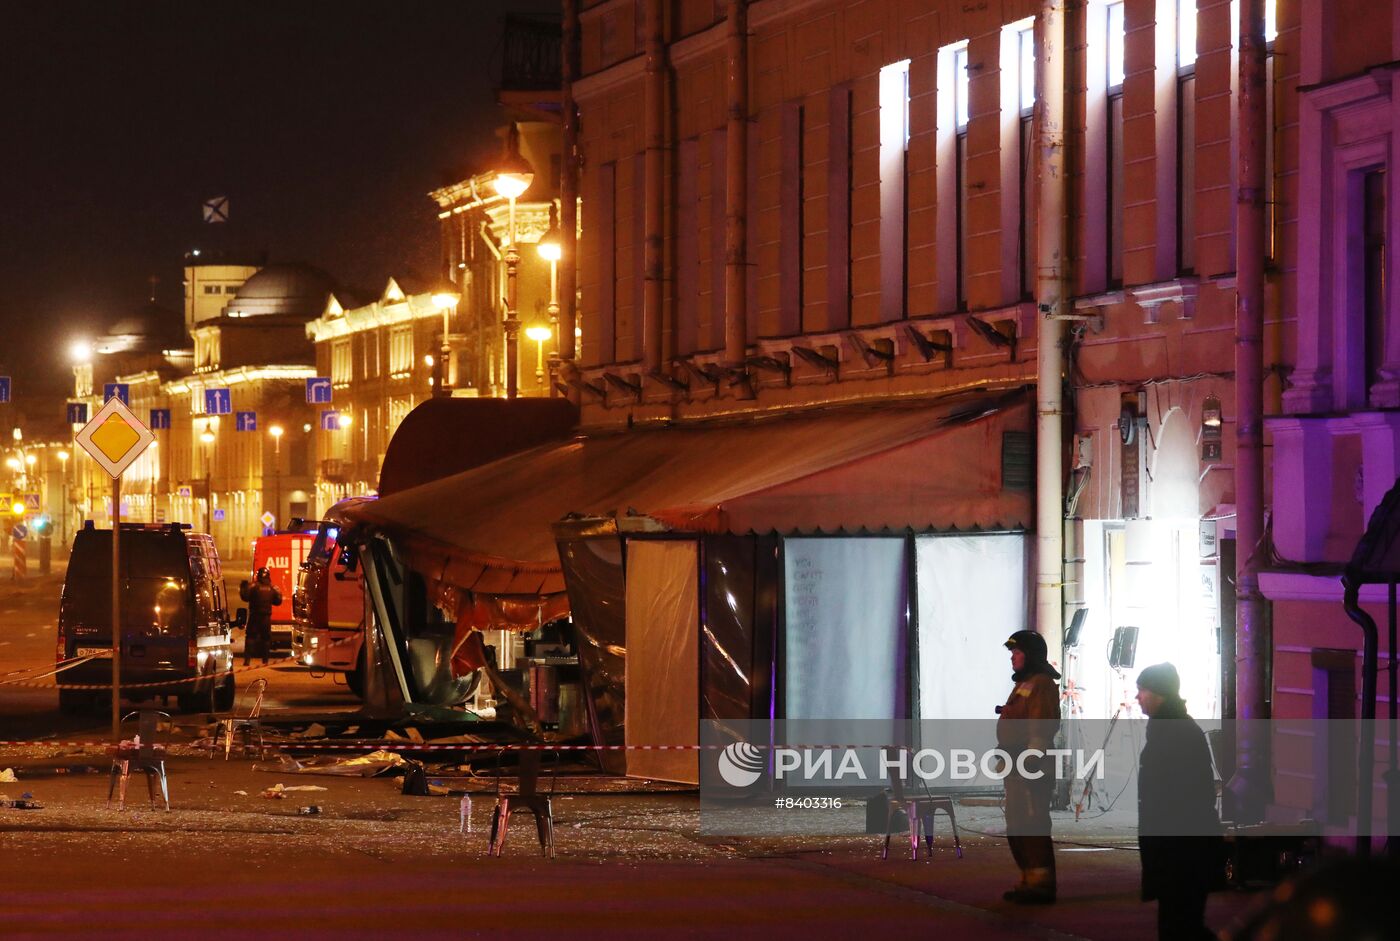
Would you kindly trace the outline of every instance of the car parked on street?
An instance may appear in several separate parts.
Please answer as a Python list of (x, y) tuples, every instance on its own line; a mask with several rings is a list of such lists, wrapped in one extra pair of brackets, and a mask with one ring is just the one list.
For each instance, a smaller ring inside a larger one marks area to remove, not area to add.
[[(192, 532), (186, 524), (122, 524), (120, 549), (121, 621), (121, 674), (123, 697), (132, 701), (176, 697), (181, 711), (226, 711), (232, 707), (235, 695), (231, 631), (237, 622), (230, 620), (219, 558), (211, 535)], [(60, 709), (65, 713), (76, 713), (110, 700), (112, 638), (112, 530), (96, 529), (90, 520), (75, 536), (60, 603), (56, 653)]]

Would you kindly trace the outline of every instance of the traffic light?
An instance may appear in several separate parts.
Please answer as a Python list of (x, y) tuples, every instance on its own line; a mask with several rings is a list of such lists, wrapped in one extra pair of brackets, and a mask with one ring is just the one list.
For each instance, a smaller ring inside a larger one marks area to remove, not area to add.
[(41, 536), (47, 536), (51, 534), (53, 529), (53, 520), (46, 514), (38, 514), (33, 521), (33, 528), (37, 535)]
[(13, 514), (17, 516), (23, 516), (26, 511), (26, 504), (21, 500), (16, 500), (11, 503), (10, 509)]

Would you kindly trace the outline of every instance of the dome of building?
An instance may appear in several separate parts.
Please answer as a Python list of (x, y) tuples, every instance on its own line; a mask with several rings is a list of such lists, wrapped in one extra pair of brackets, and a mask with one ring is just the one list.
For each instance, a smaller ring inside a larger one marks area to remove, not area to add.
[(225, 315), (235, 318), (266, 316), (297, 317), (312, 319), (320, 315), (334, 286), (332, 280), (323, 272), (308, 266), (292, 264), (279, 264), (265, 267), (242, 284), (235, 296), (225, 307)]
[(99, 352), (145, 351), (157, 351), (181, 345), (182, 340), (181, 321), (180, 314), (149, 301), (113, 323), (95, 345)]

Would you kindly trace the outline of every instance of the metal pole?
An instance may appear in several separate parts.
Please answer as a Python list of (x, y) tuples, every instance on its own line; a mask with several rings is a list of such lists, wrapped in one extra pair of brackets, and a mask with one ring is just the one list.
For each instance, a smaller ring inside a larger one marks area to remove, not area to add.
[(1052, 660), (1061, 662), (1063, 654), (1064, 514), (1063, 468), (1064, 376), (1065, 371), (1063, 305), (1066, 186), (1064, 144), (1066, 41), (1064, 0), (1044, 0), (1041, 9), (1040, 93), (1036, 101), (1038, 174), (1037, 241), (1037, 436), (1036, 629), (1044, 638)]
[(645, 10), (646, 50), (643, 121), (645, 144), (644, 169), (644, 193), (643, 300), (642, 323), (644, 377), (658, 374), (662, 363), (663, 325), (662, 321), (664, 225), (665, 121), (666, 117), (665, 82), (664, 10), (661, 0), (649, 0)]
[(1237, 608), (1236, 667), (1237, 771), (1229, 786), (1237, 801), (1236, 819), (1244, 823), (1262, 820), (1271, 790), (1269, 737), (1262, 720), (1269, 718), (1270, 691), (1266, 682), (1271, 643), (1268, 630), (1266, 604), (1259, 585), (1260, 552), (1264, 536), (1263, 407), (1263, 364), (1265, 216), (1264, 212), (1265, 92), (1264, 0), (1242, 0), (1239, 7), (1239, 143), (1236, 155), (1238, 166), (1235, 344), (1236, 449), (1235, 479), (1237, 538), (1236, 575)]
[(517, 398), (519, 366), (518, 345), (519, 321), (517, 315), (517, 272), (520, 259), (516, 242), (515, 199), (509, 199), (508, 246), (505, 257), (506, 269), (506, 313), (504, 322), (505, 332), (507, 384), (507, 399)]
[(560, 236), (562, 269), (559, 290), (561, 301), (558, 343), (560, 360), (573, 361), (577, 355), (575, 342), (577, 278), (576, 255), (578, 175), (578, 113), (573, 94), (573, 83), (577, 80), (579, 71), (578, 18), (578, 0), (563, 0), (562, 96), (563, 118), (563, 155), (559, 188), (560, 202)]
[(112, 530), (111, 547), (112, 569), (112, 589), (111, 593), (112, 613), (112, 739), (114, 744), (120, 741), (120, 675), (121, 617), (120, 548), (120, 526), (121, 512), (120, 503), (121, 495), (120, 476), (114, 476), (112, 486)]

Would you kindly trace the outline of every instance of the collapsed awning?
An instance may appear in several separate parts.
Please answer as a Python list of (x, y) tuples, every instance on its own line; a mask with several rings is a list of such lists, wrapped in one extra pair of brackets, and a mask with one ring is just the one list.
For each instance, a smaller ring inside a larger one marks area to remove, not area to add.
[(1032, 520), (1030, 410), (1021, 391), (927, 402), (836, 407), (804, 412), (585, 435), (541, 446), (350, 509), (347, 515), (388, 535), (410, 566), (431, 579), (469, 591), (495, 595), (547, 595), (564, 591), (552, 525), (568, 516), (613, 517), (682, 532), (816, 534), (1029, 528)]

